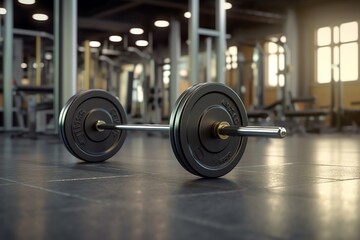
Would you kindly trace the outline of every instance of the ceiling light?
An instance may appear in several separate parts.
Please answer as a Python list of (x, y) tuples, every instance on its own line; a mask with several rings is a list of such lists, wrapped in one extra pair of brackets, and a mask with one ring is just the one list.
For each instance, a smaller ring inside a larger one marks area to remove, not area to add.
[(165, 85), (169, 84), (170, 80), (170, 78), (168, 77), (163, 77), (163, 82)]
[(184, 17), (187, 18), (191, 18), (191, 13), (188, 11), (184, 13)]
[(225, 2), (225, 9), (228, 10), (232, 8), (232, 4), (229, 2)]
[(44, 21), (48, 20), (48, 16), (46, 14), (36, 13), (37, 14), (33, 14), (32, 17), (34, 20), (40, 21)]
[(52, 60), (52, 54), (50, 52), (46, 52), (44, 57), (45, 57), (46, 60)]
[(21, 63), (21, 68), (23, 69), (27, 68), (27, 64), (25, 63)]
[(98, 41), (90, 41), (89, 44), (90, 47), (96, 48), (101, 46), (101, 43)]
[(30, 5), (35, 3), (35, 0), (18, 0), (19, 3), (23, 4)]
[(6, 13), (7, 12), (5, 8), (0, 8), (0, 15), (5, 15)]
[(277, 42), (279, 39), (276, 37), (271, 37), (269, 40), (272, 42)]
[(109, 37), (109, 40), (112, 42), (118, 42), (122, 41), (122, 37), (117, 35), (113, 35)]
[(167, 64), (163, 65), (163, 70), (170, 70), (171, 68), (170, 64)]
[[(34, 64), (33, 62), (33, 67), (35, 70), (38, 66), (36, 62)], [(44, 63), (42, 62), (40, 62), (40, 68), (43, 68), (44, 67)]]
[(186, 78), (187, 76), (188, 78), (188, 70), (184, 69), (181, 69), (179, 72), (180, 77)]
[(130, 33), (135, 35), (139, 35), (144, 33), (144, 30), (141, 28), (131, 28), (130, 31)]
[(163, 72), (163, 76), (165, 77), (169, 77), (171, 73), (170, 70), (167, 70)]
[(144, 40), (137, 40), (135, 43), (136, 45), (140, 47), (144, 47), (148, 45), (148, 41)]
[(228, 49), (228, 50), (231, 56), (232, 55), (237, 55), (238, 50), (236, 46), (230, 46)]
[(169, 26), (169, 22), (165, 20), (158, 20), (154, 22), (154, 25), (157, 27), (168, 27)]

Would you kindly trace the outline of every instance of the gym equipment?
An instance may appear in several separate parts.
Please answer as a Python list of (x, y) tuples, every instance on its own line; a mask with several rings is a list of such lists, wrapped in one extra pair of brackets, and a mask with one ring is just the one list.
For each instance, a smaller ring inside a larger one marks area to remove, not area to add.
[(247, 114), (242, 102), (236, 93), (228, 87), (219, 83), (201, 83), (188, 88), (178, 99), (171, 115), (169, 125), (158, 125), (126, 124), (126, 114), (118, 99), (104, 90), (89, 90), (73, 96), (65, 105), (60, 114), (59, 125), (61, 138), (69, 151), (76, 157), (88, 162), (101, 162), (111, 157), (119, 150), (125, 139), (127, 131), (162, 131), (169, 132), (171, 144), (176, 158), (183, 167), (192, 174), (204, 177), (220, 177), (231, 171), (240, 160), (245, 150), (248, 136), (283, 138), (286, 134), (285, 128), (277, 127), (247, 126)]

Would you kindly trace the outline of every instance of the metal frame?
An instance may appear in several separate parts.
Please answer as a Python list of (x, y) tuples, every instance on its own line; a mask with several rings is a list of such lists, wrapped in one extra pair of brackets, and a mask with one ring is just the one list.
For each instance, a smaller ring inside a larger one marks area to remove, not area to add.
[(12, 108), (13, 103), (12, 96), (12, 92), (13, 88), (12, 83), (13, 61), (13, 4), (13, 0), (5, 0), (5, 8), (7, 9), (7, 13), (5, 16), (5, 21), (4, 25), (5, 25), (4, 43), (3, 50), (4, 48), (3, 71), (4, 75), (3, 80), (3, 85), (4, 113), (3, 111), (4, 117), (4, 131), (8, 131), (12, 130), (12, 121), (13, 123)]
[(169, 94), (170, 100), (170, 111), (175, 105), (175, 103), (178, 97), (180, 88), (179, 75), (179, 66), (178, 68), (180, 58), (181, 56), (180, 29), (180, 23), (178, 20), (172, 19), (171, 22), (170, 37), (169, 41), (170, 59), (171, 68), (170, 69), (171, 73), (170, 74), (170, 84), (169, 88), (170, 90)]
[[(189, 23), (189, 37), (190, 41), (189, 52), (190, 59), (189, 60), (189, 69), (190, 71), (189, 78), (191, 85), (195, 84), (199, 82), (199, 40), (199, 36), (203, 35), (215, 38), (216, 42), (216, 76), (216, 81), (220, 83), (225, 83), (225, 75), (226, 71), (225, 64), (226, 38), (226, 17), (225, 0), (216, 0), (216, 29), (207, 29), (199, 27), (199, 0), (190, 0), (190, 7), (191, 17)], [(207, 60), (207, 62), (211, 62), (211, 60)], [(206, 55), (209, 57), (209, 54)]]

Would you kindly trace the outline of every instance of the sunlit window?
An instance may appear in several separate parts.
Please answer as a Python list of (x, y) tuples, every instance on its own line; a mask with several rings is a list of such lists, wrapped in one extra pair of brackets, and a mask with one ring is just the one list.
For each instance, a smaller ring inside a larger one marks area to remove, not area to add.
[(317, 68), (316, 78), (318, 83), (330, 83), (332, 78), (336, 81), (353, 81), (358, 80), (359, 57), (358, 52), (358, 39), (359, 41), (358, 32), (358, 22), (355, 21), (351, 22), (345, 23), (332, 27), (328, 26), (317, 29), (316, 34), (316, 48), (317, 46), (316, 55), (316, 70)]
[(322, 46), (329, 45), (331, 42), (331, 28), (329, 27), (322, 27), (324, 28), (319, 28), (317, 31), (317, 44), (318, 46)]
[(350, 23), (345, 23), (340, 25), (340, 41), (343, 42), (347, 42), (354, 41), (358, 40), (358, 23), (356, 22), (348, 22)]
[(318, 65), (317, 72), (317, 78), (319, 83), (326, 83), (331, 81), (331, 48), (329, 47), (321, 47), (317, 49), (317, 57), (318, 55), (317, 62), (317, 67)]
[(277, 38), (275, 42), (268, 42), (265, 47), (267, 55), (266, 67), (267, 75), (266, 73), (267, 78), (267, 82), (268, 86), (284, 86), (285, 80), (284, 72), (285, 70), (285, 51), (283, 46), (282, 45), (286, 40), (284, 39), (287, 39), (283, 36), (281, 41), (279, 42), (278, 43)]
[(358, 43), (356, 42), (352, 42), (354, 43), (349, 43), (340, 45), (340, 77), (341, 81), (353, 81), (358, 79)]

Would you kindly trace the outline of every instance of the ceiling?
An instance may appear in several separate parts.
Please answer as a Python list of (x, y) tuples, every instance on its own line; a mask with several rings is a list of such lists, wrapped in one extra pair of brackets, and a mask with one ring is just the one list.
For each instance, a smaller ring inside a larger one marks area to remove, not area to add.
[[(179, 19), (181, 24), (181, 35), (183, 43), (188, 38), (187, 33), (188, 20), (183, 15), (188, 9), (188, 0), (130, 0), (78, 0), (78, 40), (80, 45), (85, 39), (104, 41), (112, 34), (117, 34), (128, 37), (129, 46), (134, 45), (134, 40), (142, 38), (147, 38), (150, 32), (153, 36), (153, 44), (154, 48), (167, 45), (169, 36), (169, 28), (156, 28), (153, 24), (154, 21), (161, 18), (169, 20), (173, 17)], [(258, 28), (269, 25), (281, 25), (284, 21), (287, 7), (302, 7), (310, 6), (315, 3), (324, 2), (330, 0), (266, 0), (228, 0), (232, 5), (232, 9), (227, 11), (227, 33), (232, 34), (238, 29)], [(14, 0), (14, 28), (28, 29), (53, 33), (53, 1), (49, 0), (36, 0), (36, 3), (32, 5), (23, 5)], [(215, 22), (215, 0), (200, 0), (200, 26), (206, 28), (214, 28)], [(34, 12), (41, 12), (49, 15), (49, 20), (45, 22), (36, 22), (31, 17)], [(145, 32), (142, 36), (134, 36), (129, 33), (129, 29), (136, 26), (144, 28)]]

